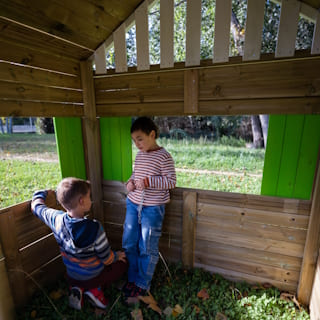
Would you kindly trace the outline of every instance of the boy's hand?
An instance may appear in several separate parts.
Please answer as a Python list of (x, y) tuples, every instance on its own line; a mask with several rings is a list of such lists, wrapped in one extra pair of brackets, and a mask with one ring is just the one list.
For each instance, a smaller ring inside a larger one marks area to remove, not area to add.
[(116, 253), (119, 261), (127, 262), (126, 261), (126, 257), (125, 252), (121, 251), (117, 251)]
[(144, 179), (140, 179), (135, 181), (135, 185), (136, 189), (140, 190), (144, 190), (145, 188), (145, 183)]
[(135, 189), (135, 185), (133, 181), (131, 179), (126, 185), (126, 187), (128, 191), (129, 192), (133, 191)]

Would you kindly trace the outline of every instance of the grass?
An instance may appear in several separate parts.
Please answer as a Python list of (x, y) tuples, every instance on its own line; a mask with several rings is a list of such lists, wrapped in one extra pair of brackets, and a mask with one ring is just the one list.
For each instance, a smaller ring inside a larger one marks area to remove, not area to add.
[[(241, 141), (224, 138), (223, 144), (219, 143), (213, 143), (205, 139), (191, 140), (174, 140), (162, 138), (157, 142), (166, 148), (173, 156), (177, 170), (177, 186), (220, 191), (256, 194), (260, 194), (264, 156), (264, 150), (247, 149)], [(3, 178), (0, 182), (0, 209), (30, 199), (34, 190), (46, 188), (55, 188), (61, 178), (54, 135), (22, 134), (0, 135), (0, 173)], [(137, 151), (133, 146), (133, 160)]]
[[(185, 269), (179, 264), (169, 264), (172, 280), (168, 275), (163, 265), (159, 262), (152, 282), (151, 293), (156, 301), (158, 306), (161, 310), (161, 316), (148, 305), (140, 301), (133, 305), (127, 306), (120, 291), (114, 287), (105, 290), (105, 295), (110, 299), (110, 308), (100, 315), (99, 319), (142, 319), (132, 317), (131, 311), (140, 310), (144, 319), (164, 319), (191, 320), (196, 319), (237, 320), (306, 320), (310, 318), (306, 310), (275, 288), (261, 285), (251, 285), (244, 283), (235, 283), (227, 280), (218, 275), (212, 274), (200, 269)], [(86, 302), (81, 312), (68, 308), (68, 292), (65, 281), (61, 281), (45, 289), (46, 295), (42, 292), (37, 292), (34, 297), (26, 307), (18, 311), (17, 320), (21, 320), (34, 318), (39, 319), (66, 319), (89, 320), (97, 319), (97, 312)], [(49, 303), (47, 296), (51, 298), (57, 310)]]

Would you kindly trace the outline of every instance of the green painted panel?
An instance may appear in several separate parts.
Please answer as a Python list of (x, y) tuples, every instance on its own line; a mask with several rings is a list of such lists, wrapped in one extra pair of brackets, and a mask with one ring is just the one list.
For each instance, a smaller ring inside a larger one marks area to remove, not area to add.
[(317, 161), (320, 143), (320, 115), (306, 115), (305, 118), (304, 129), (301, 146), (300, 153), (299, 164), (297, 169), (297, 173), (293, 193), (293, 198), (310, 199), (311, 197), (312, 190)]
[(282, 115), (270, 115), (269, 120), (268, 136), (264, 162), (263, 179), (262, 178), (261, 193), (263, 195), (276, 195), (280, 167), (282, 155), (283, 148), (284, 134), (286, 126), (286, 116)]
[(293, 193), (295, 181), (299, 159), (301, 143), (301, 139), (303, 131), (304, 123), (304, 115), (291, 115), (287, 116), (286, 127), (283, 144), (282, 157), (280, 166), (278, 182), (276, 194), (277, 196), (293, 198)]
[(269, 121), (269, 129), (261, 191), (261, 194), (266, 195), (305, 199), (310, 199), (319, 149), (320, 141), (320, 115), (293, 115), (281, 116), (271, 115)]
[(71, 176), (83, 179), (87, 178), (82, 134), (81, 118), (54, 118), (54, 123), (58, 154), (59, 158), (61, 173), (63, 178)]
[(107, 180), (111, 180), (126, 181), (130, 176), (132, 172), (132, 158), (131, 137), (130, 132), (131, 122), (131, 118), (125, 117), (117, 118), (100, 118), (101, 151), (102, 157), (103, 178)]

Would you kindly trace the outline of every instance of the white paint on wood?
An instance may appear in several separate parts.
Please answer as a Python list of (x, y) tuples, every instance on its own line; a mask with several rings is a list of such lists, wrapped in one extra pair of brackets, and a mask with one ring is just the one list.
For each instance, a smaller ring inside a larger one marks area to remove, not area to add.
[(201, 25), (201, 1), (197, 0), (187, 0), (186, 28), (186, 60), (185, 62), (186, 66), (193, 66), (200, 65), (200, 47)]
[(280, 20), (279, 28), (278, 33), (278, 37), (275, 55), (275, 57), (287, 57), (294, 56), (295, 50), (295, 45), (298, 25), (300, 6), (300, 2), (296, 0), (282, 0)]
[(149, 54), (149, 43), (148, 20), (148, 2), (144, 1), (135, 11), (136, 31), (136, 37), (137, 59), (137, 70), (146, 70), (150, 69)]
[(173, 39), (174, 31), (174, 0), (160, 0), (160, 68), (169, 68), (174, 66), (174, 37)]
[(126, 43), (125, 32), (126, 32), (125, 28), (125, 24), (122, 24), (113, 34), (114, 41), (115, 67), (116, 72), (127, 72), (128, 69), (127, 64), (127, 54)]
[(245, 35), (245, 39), (243, 60), (260, 60), (261, 47), (262, 33), (264, 18), (264, 14), (265, 0), (248, 0), (247, 11), (247, 15)]
[(106, 54), (105, 45), (104, 43), (95, 51), (94, 56), (94, 58), (96, 70), (95, 73), (98, 74), (105, 74), (107, 73), (106, 68)]
[(311, 51), (311, 54), (320, 54), (320, 11), (317, 15), (317, 16), (314, 28), (313, 39)]
[(215, 19), (215, 32), (214, 37), (213, 60), (214, 63), (221, 62), (227, 62), (229, 58), (229, 49), (230, 33), (231, 11), (231, 0), (216, 0)]

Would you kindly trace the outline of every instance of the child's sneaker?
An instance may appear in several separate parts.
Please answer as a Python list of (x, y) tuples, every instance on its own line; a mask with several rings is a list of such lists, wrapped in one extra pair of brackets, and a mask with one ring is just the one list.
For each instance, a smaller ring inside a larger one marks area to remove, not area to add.
[(133, 282), (127, 282), (125, 286), (124, 286), (122, 290), (125, 296), (126, 297), (130, 297), (131, 295), (132, 290), (134, 289), (135, 285)]
[(90, 303), (94, 306), (104, 309), (107, 307), (108, 303), (107, 299), (105, 297), (101, 288), (94, 288), (89, 290), (84, 292), (84, 293), (89, 299)]
[(72, 287), (70, 288), (69, 301), (69, 306), (77, 310), (81, 310), (81, 309), (83, 305), (83, 289), (78, 287)]
[(146, 290), (139, 287), (134, 284), (133, 285), (133, 286), (127, 296), (128, 297), (135, 298), (133, 297), (144, 296), (146, 294)]

